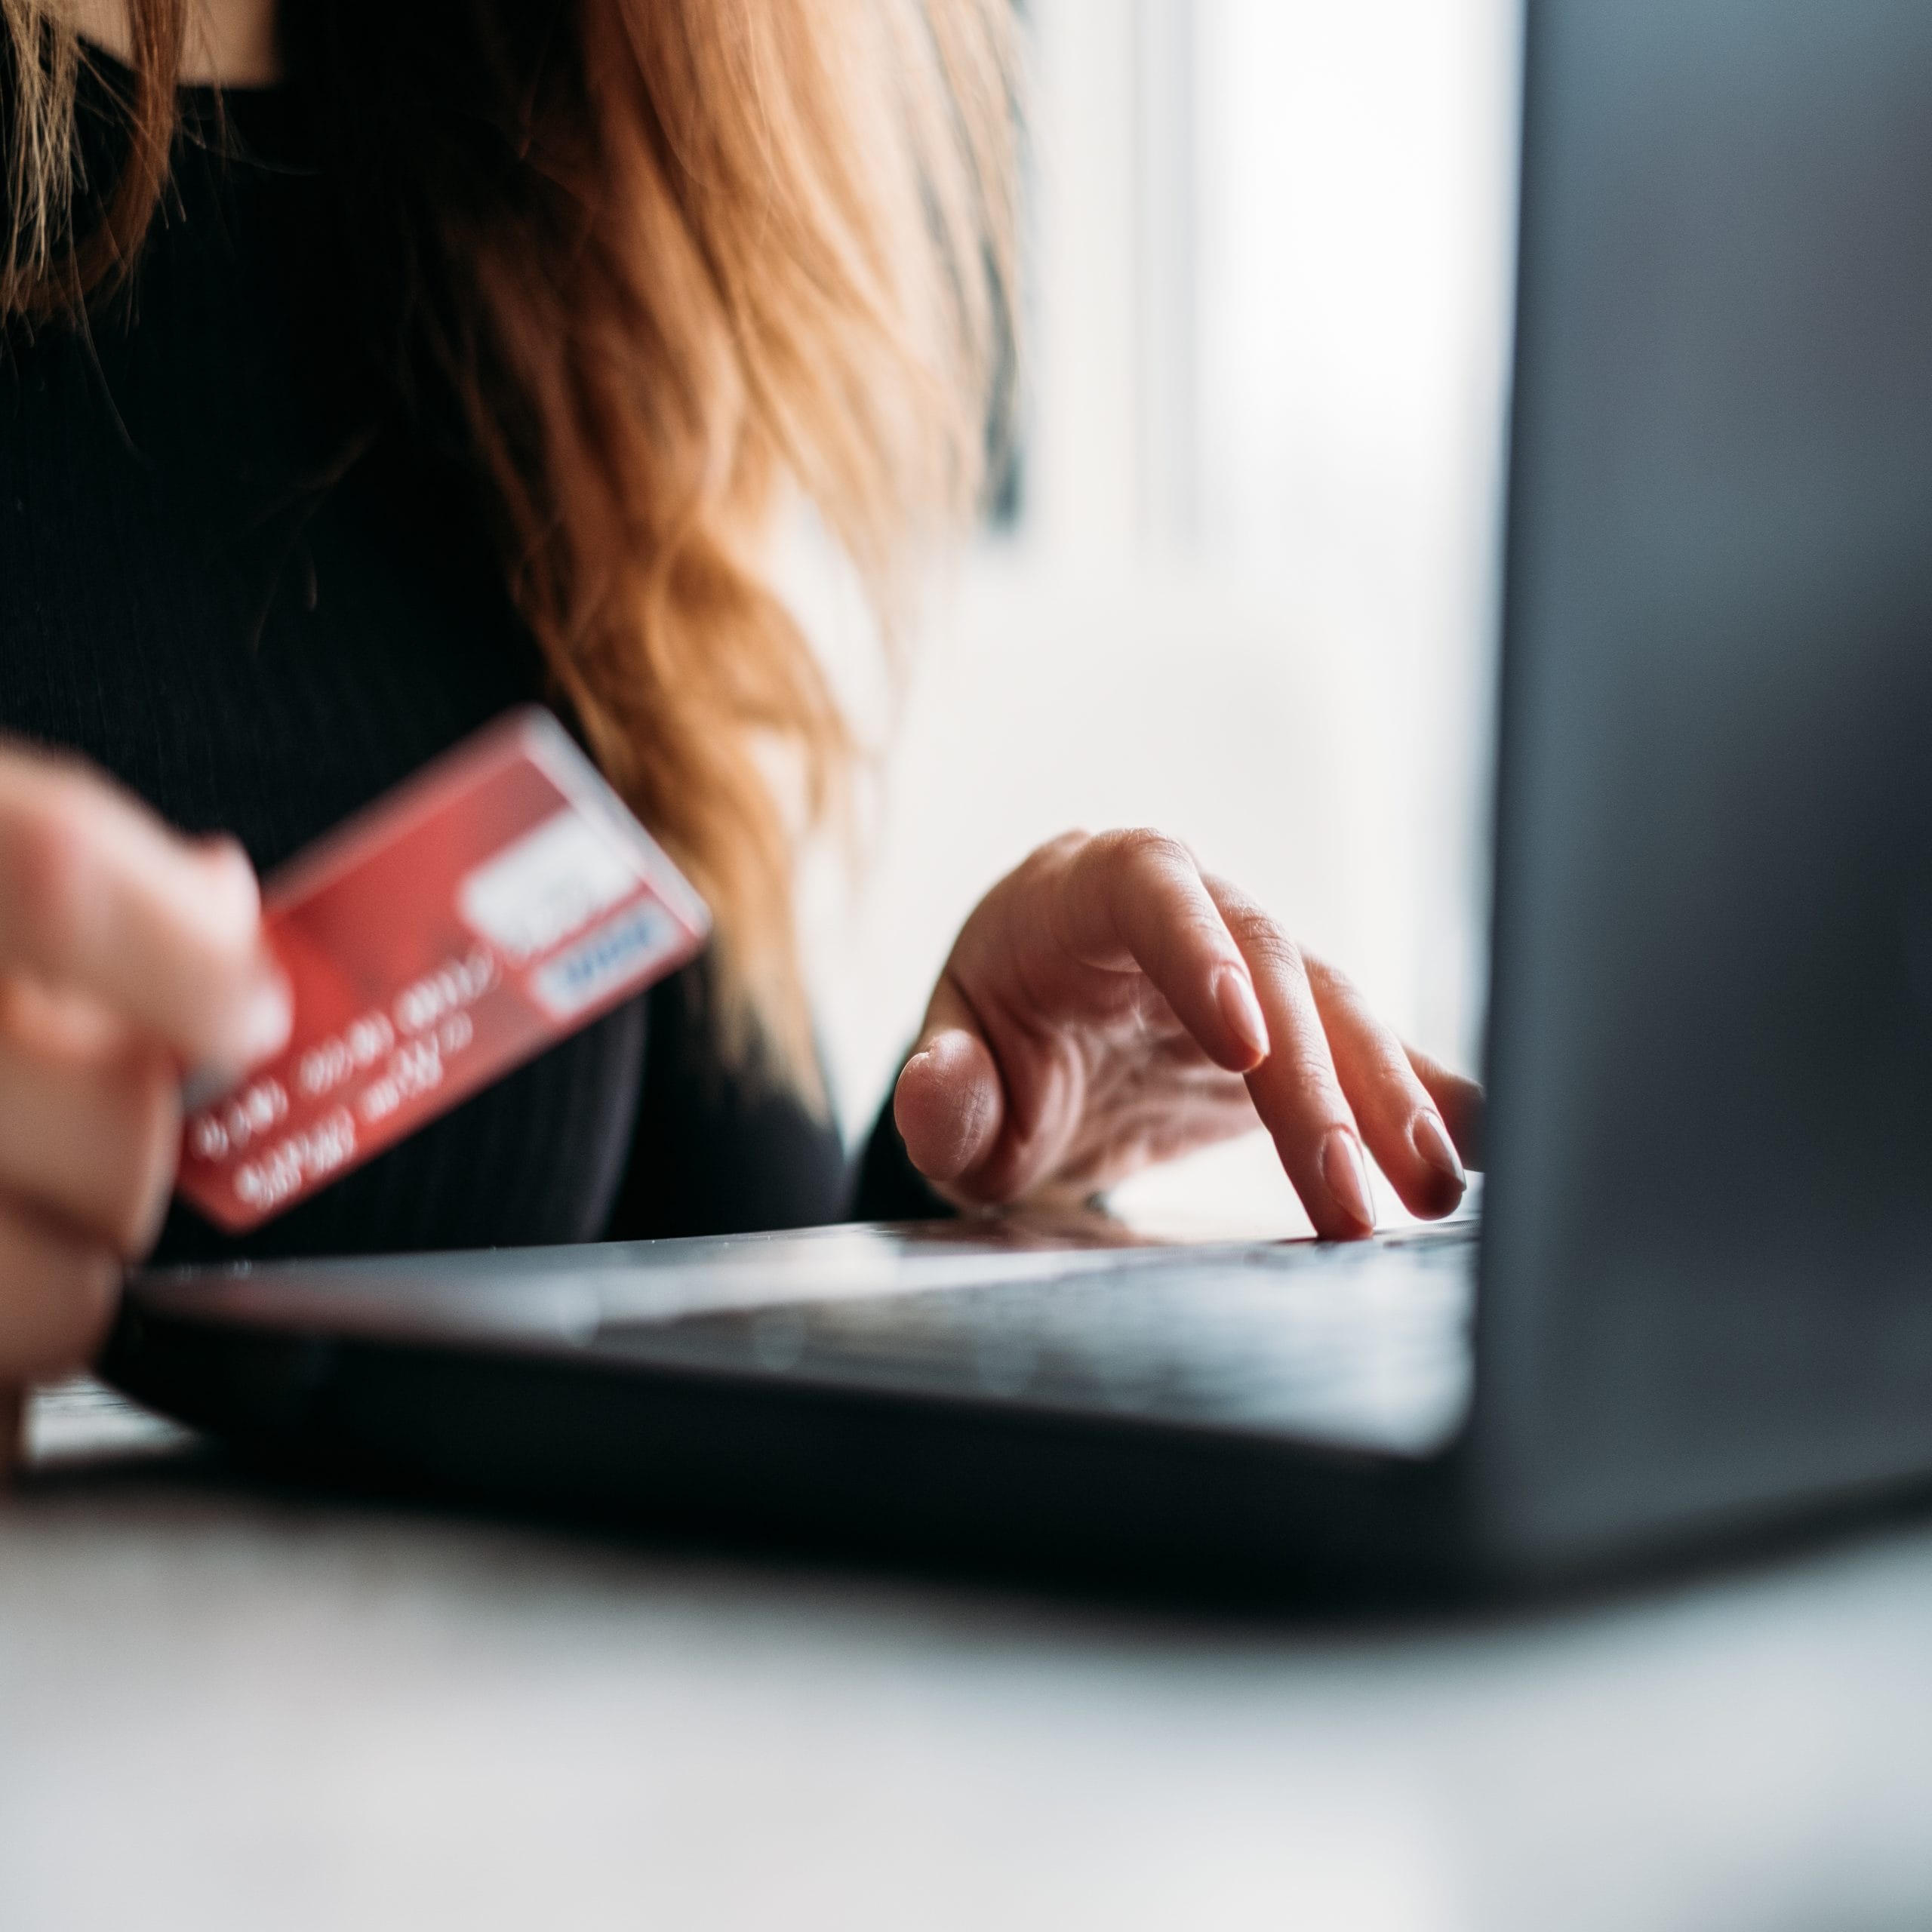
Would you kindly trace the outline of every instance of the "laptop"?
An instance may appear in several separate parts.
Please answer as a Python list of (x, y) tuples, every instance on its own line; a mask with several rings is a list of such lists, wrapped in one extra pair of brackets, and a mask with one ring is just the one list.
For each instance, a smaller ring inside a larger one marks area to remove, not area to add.
[(1360, 1244), (1140, 1244), (1103, 1220), (970, 1222), (554, 1250), (249, 1265), (135, 1274), (101, 1372), (125, 1392), (282, 1464), (665, 1524), (1168, 1577), (1545, 1578), (1755, 1531), (1932, 1484), (1932, 10), (1912, 0), (1532, 0), (1527, 9), (1517, 325), (1507, 509), (1488, 1060), (1488, 1179), (1481, 1220)]

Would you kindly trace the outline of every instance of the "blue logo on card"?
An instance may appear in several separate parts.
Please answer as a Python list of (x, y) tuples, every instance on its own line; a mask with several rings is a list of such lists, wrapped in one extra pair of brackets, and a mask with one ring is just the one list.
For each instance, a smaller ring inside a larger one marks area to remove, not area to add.
[(632, 980), (675, 947), (683, 934), (660, 906), (648, 900), (614, 917), (540, 969), (531, 983), (536, 996), (555, 1017), (567, 1018), (598, 1001), (617, 986)]

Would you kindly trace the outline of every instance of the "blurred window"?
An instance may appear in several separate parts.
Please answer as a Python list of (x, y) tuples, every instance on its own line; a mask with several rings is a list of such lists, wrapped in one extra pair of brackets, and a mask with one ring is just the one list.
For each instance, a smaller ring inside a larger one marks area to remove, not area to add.
[[(1440, 1051), (1468, 1061), (1479, 1044), (1493, 584), (1512, 208), (1516, 19), (1514, 0), (1029, 0), (1036, 59), (1023, 462), (1017, 489), (980, 551), (932, 599), (888, 774), (878, 844), (856, 909), (841, 896), (822, 924), (820, 986), (841, 1093), (854, 1123), (875, 1100), (958, 919), (992, 877), (1066, 824), (1143, 820), (1170, 826), (1358, 974), (1395, 1022)], [(835, 633), (851, 600), (806, 582), (803, 598), (821, 635)]]

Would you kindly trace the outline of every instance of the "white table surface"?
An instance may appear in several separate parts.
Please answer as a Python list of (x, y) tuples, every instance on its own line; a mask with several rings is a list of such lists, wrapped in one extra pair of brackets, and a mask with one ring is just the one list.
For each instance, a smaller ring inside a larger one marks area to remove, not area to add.
[(1354, 1932), (1932, 1927), (1932, 1520), (1894, 1523), (1756, 1564), (1561, 1605), (1372, 1619), (1307, 1614), (1240, 1619), (1067, 1601), (1020, 1589), (728, 1555), (261, 1491), (85, 1413), (41, 1434), (43, 1460), (0, 1504), (0, 1924), (12, 1932), (74, 1928), (543, 1927), (1346, 1927)]

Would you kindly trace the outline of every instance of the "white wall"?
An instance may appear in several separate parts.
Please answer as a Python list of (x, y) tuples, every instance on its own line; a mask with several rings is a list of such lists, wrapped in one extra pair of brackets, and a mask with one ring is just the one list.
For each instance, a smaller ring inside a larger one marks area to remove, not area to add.
[[(894, 1072), (953, 932), (980, 891), (1038, 841), (1069, 826), (1149, 821), (1171, 829), (1265, 899), (1295, 931), (1351, 968), (1409, 1036), (1467, 1063), (1480, 1041), (1491, 589), (1513, 168), (1515, 17), (1512, 0), (1035, 0), (1035, 168), (1026, 510), (933, 587), (881, 774), (866, 863), (854, 886), (822, 859), (811, 870), (809, 952), (848, 1131), (861, 1131)], [(1288, 1204), (1262, 1149), (1200, 1160), (1139, 1193), (1144, 1199), (1275, 1219)], [(787, 543), (786, 573), (810, 626), (848, 672), (870, 647), (851, 587), (805, 531)]]

